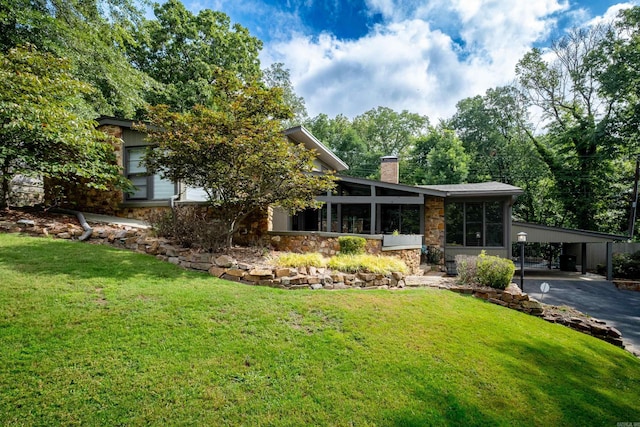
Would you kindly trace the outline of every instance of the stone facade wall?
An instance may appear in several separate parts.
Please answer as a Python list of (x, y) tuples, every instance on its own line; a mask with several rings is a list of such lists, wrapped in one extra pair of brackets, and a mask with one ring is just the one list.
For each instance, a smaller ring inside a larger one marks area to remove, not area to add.
[(27, 206), (31, 206), (42, 203), (44, 200), (44, 192), (43, 181), (39, 178), (17, 175), (11, 181), (9, 187), (9, 205), (14, 207)]
[(420, 268), (421, 262), (421, 249), (405, 249), (401, 250), (386, 250), (382, 252), (383, 255), (395, 257), (403, 261), (407, 265), (410, 270), (412, 274), (421, 274), (422, 272)]
[[(234, 237), (234, 243), (242, 245), (263, 245), (265, 241), (269, 226), (269, 210), (265, 209), (256, 212), (241, 222), (238, 230)], [(162, 212), (169, 212), (172, 207), (168, 206), (133, 207), (129, 206), (122, 206), (117, 210), (116, 215), (120, 217), (149, 221), (155, 216)], [(213, 208), (205, 204), (192, 204), (188, 205), (201, 209), (206, 212), (208, 217), (213, 218)]]
[[(444, 252), (445, 240), (445, 213), (444, 198), (427, 196), (425, 199), (425, 218), (424, 222), (425, 226), (424, 238), (426, 246), (434, 246)], [(442, 259), (441, 263), (444, 263), (444, 259)]]
[[(306, 233), (285, 233), (269, 232), (270, 238), (268, 242), (275, 250), (280, 251), (298, 253), (317, 252), (328, 257), (332, 256), (338, 253), (340, 249), (338, 241), (339, 236), (327, 235), (323, 235), (310, 232)], [(372, 254), (380, 254), (382, 246), (382, 240), (379, 238), (375, 239), (368, 239), (365, 248), (366, 252)]]

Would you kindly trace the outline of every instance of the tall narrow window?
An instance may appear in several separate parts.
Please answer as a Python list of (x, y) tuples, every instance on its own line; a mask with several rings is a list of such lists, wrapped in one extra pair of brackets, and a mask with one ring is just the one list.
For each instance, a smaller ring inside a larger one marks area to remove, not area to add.
[(126, 150), (126, 162), (125, 162), (127, 178), (132, 182), (135, 187), (134, 192), (128, 195), (127, 199), (132, 200), (167, 200), (176, 194), (176, 185), (169, 180), (161, 178), (159, 175), (149, 175), (143, 161), (147, 147), (133, 147)]
[(483, 246), (483, 203), (466, 203), (465, 222), (465, 228), (466, 246)]
[(464, 203), (455, 202), (447, 204), (445, 213), (446, 235), (446, 245), (464, 245)]
[(503, 221), (504, 215), (502, 202), (489, 202), (485, 203), (485, 218), (486, 240), (485, 245), (491, 247), (500, 247), (504, 245), (504, 223)]

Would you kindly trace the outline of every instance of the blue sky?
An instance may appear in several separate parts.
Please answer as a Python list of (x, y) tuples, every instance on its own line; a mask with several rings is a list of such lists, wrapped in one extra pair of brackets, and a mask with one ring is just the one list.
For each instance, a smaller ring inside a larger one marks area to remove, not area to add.
[(195, 12), (205, 8), (223, 11), (265, 43), (260, 59), (264, 68), (274, 62), (283, 62), (290, 71), (292, 82), (298, 95), (304, 97), (310, 116), (325, 113), (332, 117), (338, 114), (353, 117), (378, 106), (386, 106), (398, 111), (407, 110), (429, 116), (433, 123), (454, 113), (456, 103), (467, 97), (484, 94), (487, 89), (513, 82), (516, 62), (532, 47), (545, 47), (551, 39), (561, 36), (568, 27), (589, 25), (600, 20), (612, 18), (622, 8), (640, 4), (640, 0), (617, 1), (613, 0), (307, 0), (183, 0), (186, 7)]

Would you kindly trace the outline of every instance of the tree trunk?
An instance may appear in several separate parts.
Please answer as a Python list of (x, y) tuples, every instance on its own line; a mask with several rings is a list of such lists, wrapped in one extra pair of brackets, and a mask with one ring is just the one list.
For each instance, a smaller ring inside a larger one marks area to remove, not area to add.
[(226, 237), (226, 246), (229, 250), (232, 247), (233, 243), (233, 235), (235, 232), (236, 220), (232, 220), (229, 225), (227, 234), (228, 233)]
[(8, 172), (8, 166), (5, 164), (0, 172), (0, 209), (4, 209), (8, 207), (9, 195), (9, 185), (12, 177)]

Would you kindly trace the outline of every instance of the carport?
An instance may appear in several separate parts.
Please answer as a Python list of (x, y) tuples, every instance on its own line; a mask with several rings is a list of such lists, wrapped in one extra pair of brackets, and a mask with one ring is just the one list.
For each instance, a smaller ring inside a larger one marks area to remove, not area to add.
[[(611, 281), (612, 275), (612, 270), (613, 242), (628, 240), (627, 236), (588, 231), (546, 226), (537, 224), (513, 221), (511, 231), (511, 239), (513, 243), (517, 242), (517, 234), (523, 232), (527, 233), (526, 244), (536, 243), (561, 245), (564, 259), (570, 261), (573, 259), (576, 265), (581, 265), (581, 273), (586, 274), (587, 270), (588, 248), (592, 249), (599, 246), (605, 248), (604, 252), (606, 255), (602, 261), (602, 265), (606, 265), (607, 279)], [(539, 268), (545, 268), (544, 263), (540, 262)], [(553, 268), (552, 263), (549, 263), (547, 268)]]

